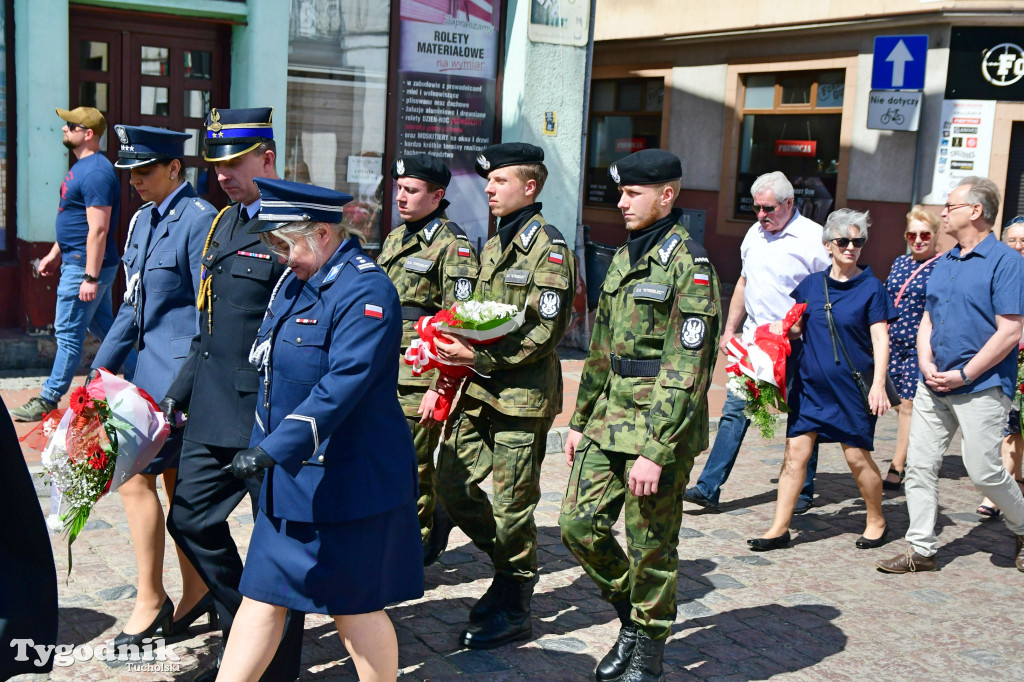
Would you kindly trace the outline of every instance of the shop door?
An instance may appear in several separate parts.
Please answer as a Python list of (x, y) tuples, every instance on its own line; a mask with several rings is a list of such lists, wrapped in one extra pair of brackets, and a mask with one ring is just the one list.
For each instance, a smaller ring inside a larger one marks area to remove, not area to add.
[[(101, 143), (101, 149), (112, 161), (116, 160), (119, 145), (112, 129), (115, 124), (146, 125), (187, 132), (194, 136), (185, 145), (186, 177), (202, 196), (219, 208), (228, 202), (202, 156), (202, 136), (204, 119), (211, 106), (228, 107), (230, 87), (230, 25), (191, 18), (186, 20), (164, 15), (119, 12), (95, 8), (73, 7), (70, 11), (70, 109), (80, 105), (95, 107), (105, 114), (109, 129)], [(119, 171), (122, 193), (117, 239), (121, 252), (131, 217), (142, 202), (130, 187), (127, 171)], [(115, 290), (115, 302), (121, 299)]]

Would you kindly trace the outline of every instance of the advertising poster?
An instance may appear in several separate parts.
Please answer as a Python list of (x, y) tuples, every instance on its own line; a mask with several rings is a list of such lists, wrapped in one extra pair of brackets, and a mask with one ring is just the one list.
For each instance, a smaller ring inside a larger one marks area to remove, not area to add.
[(936, 152), (936, 160), (931, 193), (925, 199), (923, 203), (944, 205), (950, 192), (967, 176), (988, 176), (995, 115), (996, 102), (991, 100), (943, 100), (941, 129)]
[[(482, 149), (495, 141), (496, 82), (500, 57), (498, 52), (501, 0), (401, 0), (399, 63), (399, 86), (396, 159), (406, 154), (429, 153), (443, 159), (452, 171), (452, 180), (446, 195), (451, 204), (447, 215), (463, 228), (475, 245), (486, 241), (489, 215), (484, 189), (486, 182), (474, 172), (475, 159)], [(396, 208), (393, 212), (395, 225), (402, 223)]]

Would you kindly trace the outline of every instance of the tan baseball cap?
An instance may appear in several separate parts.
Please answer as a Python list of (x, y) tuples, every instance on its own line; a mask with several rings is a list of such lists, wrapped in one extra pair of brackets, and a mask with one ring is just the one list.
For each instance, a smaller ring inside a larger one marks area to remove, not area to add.
[(107, 124), (104, 117), (100, 111), (92, 107), (80, 106), (72, 110), (67, 110), (56, 107), (56, 112), (59, 117), (67, 122), (84, 126), (94, 131), (98, 137), (102, 137), (106, 129)]

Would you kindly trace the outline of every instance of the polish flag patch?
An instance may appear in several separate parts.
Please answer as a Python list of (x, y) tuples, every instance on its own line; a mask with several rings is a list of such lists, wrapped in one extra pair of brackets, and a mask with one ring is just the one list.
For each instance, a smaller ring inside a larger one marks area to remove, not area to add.
[(709, 286), (709, 275), (701, 273), (695, 273), (693, 277), (693, 283), (697, 285)]
[(364, 316), (370, 317), (378, 319), (382, 319), (383, 315), (383, 310), (381, 306), (370, 304), (364, 304)]
[(463, 247), (459, 246), (458, 249), (458, 256), (463, 257), (470, 257), (471, 255), (470, 249), (467, 247)]
[(563, 257), (560, 253), (554, 252), (549, 252), (549, 262), (555, 263), (561, 265), (563, 262)]

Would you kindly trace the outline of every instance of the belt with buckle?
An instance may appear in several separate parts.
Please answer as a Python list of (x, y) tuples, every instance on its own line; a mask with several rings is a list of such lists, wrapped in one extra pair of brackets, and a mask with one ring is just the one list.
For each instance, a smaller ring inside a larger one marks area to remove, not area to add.
[(661, 359), (641, 360), (619, 356), (612, 354), (610, 359), (611, 363), (611, 371), (616, 374), (625, 378), (636, 377), (654, 377), (658, 375), (661, 364)]

